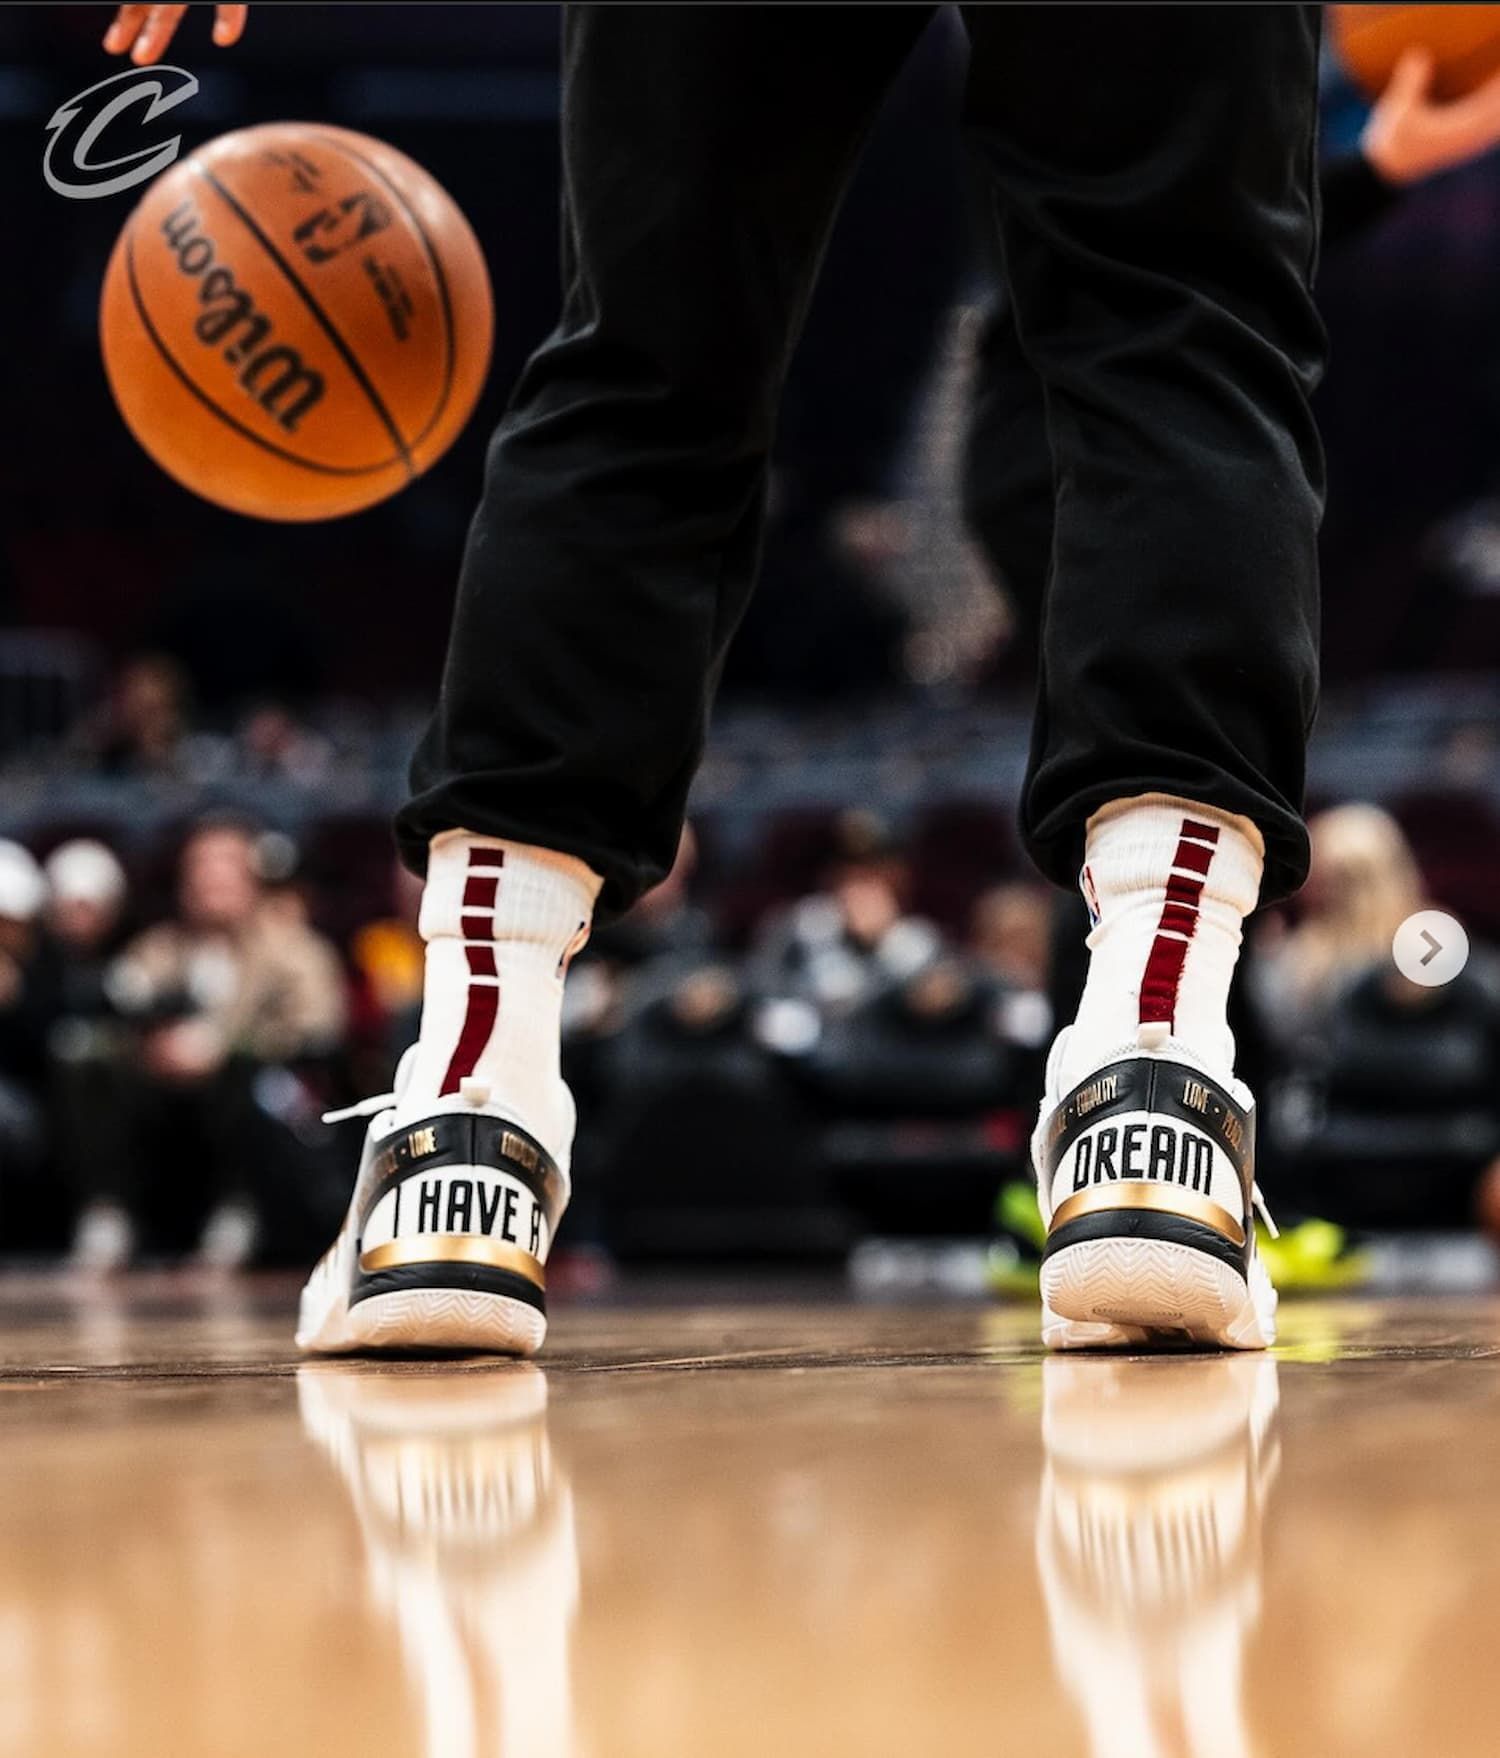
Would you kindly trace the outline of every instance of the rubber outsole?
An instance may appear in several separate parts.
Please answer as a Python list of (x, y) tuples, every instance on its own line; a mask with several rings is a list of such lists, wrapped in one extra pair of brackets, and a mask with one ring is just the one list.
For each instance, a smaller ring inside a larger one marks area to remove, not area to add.
[(1085, 1240), (1049, 1254), (1041, 1268), (1044, 1344), (1058, 1349), (1181, 1346), (1258, 1349), (1274, 1341), (1274, 1294), (1263, 1300), (1261, 1311), (1246, 1277), (1236, 1268), (1193, 1246), (1136, 1235)]
[(546, 1336), (546, 1317), (536, 1307), (505, 1295), (448, 1288), (426, 1288), (372, 1296), (351, 1306), (344, 1321), (349, 1341), (340, 1347), (347, 1349), (484, 1352), (529, 1357), (539, 1350)]

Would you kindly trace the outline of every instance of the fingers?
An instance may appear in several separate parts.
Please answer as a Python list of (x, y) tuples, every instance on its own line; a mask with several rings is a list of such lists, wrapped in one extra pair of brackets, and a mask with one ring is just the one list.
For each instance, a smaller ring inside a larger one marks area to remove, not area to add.
[(122, 54), (131, 48), (147, 16), (152, 9), (148, 4), (127, 4), (118, 7), (115, 18), (103, 40), (103, 46), (109, 54)]
[(186, 4), (173, 5), (154, 5), (149, 7), (146, 21), (132, 51), (132, 59), (138, 66), (156, 62), (169, 46), (180, 20), (187, 10)]
[(244, 31), (249, 7), (245, 4), (217, 5), (212, 39), (216, 45), (222, 47), (230, 46), (238, 42)]
[(187, 7), (180, 5), (125, 5), (120, 7), (115, 20), (104, 39), (104, 48), (111, 53), (128, 53), (137, 66), (155, 63), (166, 50)]
[[(187, 8), (185, 4), (173, 5), (130, 4), (119, 6), (115, 19), (102, 41), (105, 50), (113, 55), (129, 52), (136, 65), (154, 63), (167, 49)], [(238, 42), (245, 28), (248, 5), (216, 5), (212, 39), (217, 46), (226, 47)]]
[(1388, 106), (1405, 111), (1425, 101), (1433, 79), (1434, 63), (1431, 51), (1422, 45), (1413, 45), (1403, 52), (1377, 102), (1376, 109)]

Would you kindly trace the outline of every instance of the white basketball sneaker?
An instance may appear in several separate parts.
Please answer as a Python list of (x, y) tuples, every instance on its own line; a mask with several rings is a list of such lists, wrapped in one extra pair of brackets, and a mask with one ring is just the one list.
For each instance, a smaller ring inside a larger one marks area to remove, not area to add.
[(409, 1052), (397, 1074), (397, 1091), (328, 1117), (370, 1116), (361, 1164), (343, 1229), (313, 1271), (302, 1294), (296, 1345), (314, 1354), (378, 1350), (484, 1351), (529, 1357), (541, 1346), (546, 1332), (545, 1265), (553, 1234), (570, 1195), (567, 1173), (531, 1134), (490, 1107), (488, 1082), (466, 1079), (444, 1109), (414, 1119), (397, 1108), (414, 1053)]
[(1031, 1146), (1046, 1237), (1041, 1274), (1044, 1343), (1053, 1349), (1190, 1345), (1261, 1349), (1275, 1341), (1276, 1294), (1255, 1246), (1255, 1212), (1269, 1220), (1254, 1180), (1254, 1100), (1244, 1083), (1216, 1078), (1186, 1045), (1144, 1025), (1137, 1044), (1061, 1093), (1057, 1080), (1068, 1032), (1061, 1033), (1049, 1057), (1047, 1091)]

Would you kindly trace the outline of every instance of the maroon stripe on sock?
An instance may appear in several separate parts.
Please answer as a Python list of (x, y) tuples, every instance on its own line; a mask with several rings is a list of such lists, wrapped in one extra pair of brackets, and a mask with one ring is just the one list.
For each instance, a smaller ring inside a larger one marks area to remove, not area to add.
[(1196, 909), (1189, 905), (1169, 902), (1164, 906), (1158, 928), (1158, 932), (1170, 931), (1191, 938), (1196, 929), (1197, 915)]
[(479, 871), (470, 873), (466, 880), (462, 901), (463, 909), (494, 910), (500, 875), (497, 871)]
[(465, 1016), (458, 1042), (439, 1091), (444, 1095), (458, 1091), (461, 1082), (472, 1075), (480, 1057), (490, 1040), (498, 1015), (500, 990), (495, 978), (495, 959), (492, 946), (465, 946), (470, 973)]
[(497, 977), (496, 955), (493, 944), (475, 944), (464, 947), (471, 977), (483, 977), (493, 979)]
[(1213, 857), (1213, 849), (1184, 839), (1179, 841), (1173, 860), (1173, 868), (1182, 869), (1200, 875), (1206, 875)]
[(471, 1076), (493, 1033), (498, 1014), (500, 994), (494, 945), (494, 913), (505, 852), (498, 848), (470, 848), (460, 924), (469, 975), (464, 1022), (439, 1093), (445, 1095), (457, 1091), (462, 1081)]
[[(1218, 829), (1184, 819), (1172, 865), (1179, 870), (1169, 876), (1163, 908), (1142, 979), (1139, 1012), (1139, 1023), (1165, 1023), (1170, 1029), (1175, 1022), (1175, 1009), (1188, 946), (1197, 928), (1204, 878), (1189, 878), (1188, 873), (1207, 876), (1214, 849), (1200, 844), (1217, 842)], [(1196, 842), (1188, 840), (1190, 835), (1200, 839)]]

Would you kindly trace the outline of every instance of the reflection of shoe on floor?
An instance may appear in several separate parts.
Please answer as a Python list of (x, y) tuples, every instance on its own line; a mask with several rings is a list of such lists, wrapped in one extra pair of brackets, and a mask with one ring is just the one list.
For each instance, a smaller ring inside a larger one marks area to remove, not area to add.
[(133, 1254), (135, 1245), (135, 1228), (128, 1213), (119, 1204), (102, 1201), (89, 1204), (79, 1217), (68, 1258), (69, 1268), (87, 1275), (104, 1275), (126, 1268)]
[(561, 1758), (571, 1750), (568, 1634), (577, 1605), (578, 1571), (570, 1491), (551, 1454), (546, 1427), (546, 1381), (539, 1369), (521, 1364), (464, 1370), (375, 1373), (353, 1364), (321, 1363), (298, 1370), (298, 1398), (304, 1429), (331, 1457), (349, 1492), (365, 1538), (373, 1599), (398, 1625), (408, 1674), (423, 1697), (429, 1758), (480, 1758), (486, 1754)]
[(1263, 1355), (1128, 1363), (1059, 1358), (1045, 1362), (1043, 1434), (1046, 1456), (1037, 1526), (1037, 1554), (1057, 1670), (1086, 1718), (1096, 1758), (1238, 1758), (1250, 1750), (1244, 1724), (1241, 1685), (1244, 1643), (1258, 1616), (1262, 1517), (1280, 1459), (1273, 1431), (1278, 1399), (1276, 1363)]

